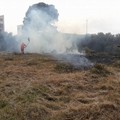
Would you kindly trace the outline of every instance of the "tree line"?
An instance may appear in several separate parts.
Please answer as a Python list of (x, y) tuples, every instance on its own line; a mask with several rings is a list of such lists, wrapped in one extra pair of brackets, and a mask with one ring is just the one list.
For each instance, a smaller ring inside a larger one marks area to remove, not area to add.
[(84, 38), (77, 40), (79, 41), (77, 45), (78, 47), (79, 52), (84, 51), (89, 52), (104, 53), (114, 54), (119, 55), (120, 53), (120, 34), (112, 35), (114, 34), (108, 33), (105, 34), (101, 32), (100, 33), (88, 35), (85, 35)]
[(18, 43), (15, 36), (12, 35), (12, 33), (4, 32), (0, 32), (0, 51), (3, 51), (14, 52), (18, 51)]

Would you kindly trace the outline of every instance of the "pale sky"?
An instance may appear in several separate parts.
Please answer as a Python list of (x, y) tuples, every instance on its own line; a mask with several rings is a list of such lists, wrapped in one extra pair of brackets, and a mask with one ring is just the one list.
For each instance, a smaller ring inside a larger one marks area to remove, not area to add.
[(22, 24), (23, 20), (23, 19), (28, 8), (33, 4), (40, 2), (44, 2), (48, 4), (53, 4), (58, 11), (59, 13), (59, 20), (56, 24), (58, 28), (59, 31), (69, 33), (85, 34), (86, 32), (86, 20), (88, 20), (88, 33), (94, 33), (103, 32), (105, 33), (110, 32), (113, 34), (115, 34), (120, 33), (120, 13), (119, 15), (120, 9), (120, 0), (0, 0), (0, 15), (4, 15), (5, 19), (5, 31), (10, 32), (14, 33), (12, 34), (17, 34), (17, 25), (18, 25)]

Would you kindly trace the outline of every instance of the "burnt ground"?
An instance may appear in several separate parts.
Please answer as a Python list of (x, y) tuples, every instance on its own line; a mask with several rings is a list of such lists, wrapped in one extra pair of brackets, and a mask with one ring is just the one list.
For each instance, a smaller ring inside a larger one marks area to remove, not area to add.
[[(119, 57), (113, 58), (115, 56), (108, 57), (104, 57), (99, 58), (95, 56), (89, 56), (88, 62), (83, 56), (82, 60), (84, 61), (85, 65), (90, 61), (97, 64), (93, 66), (86, 70), (87, 69), (74, 69), (73, 65), (71, 66), (71, 58), (73, 63), (76, 63), (74, 68), (78, 65), (78, 61), (82, 59), (78, 57), (78, 55), (75, 60), (75, 55), (71, 57), (61, 57), (59, 59), (49, 55), (33, 54), (25, 54), (23, 55), (19, 54), (5, 53), (1, 53), (0, 56), (0, 120), (119, 120), (120, 118), (120, 61)], [(66, 63), (64, 58), (69, 58)]]
[(107, 64), (110, 65), (108, 64), (113, 64), (115, 61), (120, 60), (120, 55), (104, 54), (96, 54), (92, 55), (89, 55), (85, 57), (88, 59), (93, 63), (98, 63)]

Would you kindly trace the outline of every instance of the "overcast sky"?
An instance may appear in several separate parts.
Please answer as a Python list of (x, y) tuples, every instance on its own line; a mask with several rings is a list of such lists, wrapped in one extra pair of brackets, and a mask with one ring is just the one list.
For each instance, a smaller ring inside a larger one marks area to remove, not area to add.
[(88, 33), (94, 33), (103, 32), (105, 33), (110, 32), (114, 34), (120, 33), (120, 0), (0, 0), (0, 15), (4, 15), (5, 19), (5, 31), (14, 33), (15, 35), (17, 32), (17, 25), (19, 25), (23, 23), (23, 19), (28, 8), (33, 4), (40, 2), (44, 2), (48, 4), (53, 4), (58, 11), (59, 13), (59, 20), (56, 24), (58, 28), (59, 31), (69, 33), (73, 33), (84, 34), (86, 31), (86, 20), (88, 20)]

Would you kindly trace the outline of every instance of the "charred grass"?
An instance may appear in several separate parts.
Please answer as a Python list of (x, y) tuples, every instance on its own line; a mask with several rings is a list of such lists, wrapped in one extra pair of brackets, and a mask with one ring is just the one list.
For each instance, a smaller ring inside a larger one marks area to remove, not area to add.
[[(119, 120), (120, 118), (120, 72), (119, 67), (113, 64), (109, 65), (104, 64), (97, 64), (93, 67), (88, 70), (78, 70), (69, 64), (64, 63), (60, 63), (48, 55), (30, 54), (21, 55), (21, 54), (7, 54), (5, 55), (0, 55), (0, 120)], [(114, 64), (120, 64), (119, 63)]]

